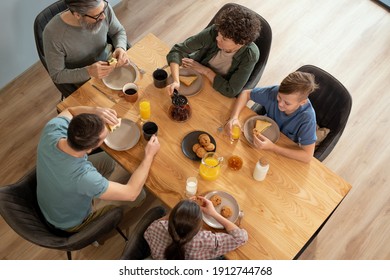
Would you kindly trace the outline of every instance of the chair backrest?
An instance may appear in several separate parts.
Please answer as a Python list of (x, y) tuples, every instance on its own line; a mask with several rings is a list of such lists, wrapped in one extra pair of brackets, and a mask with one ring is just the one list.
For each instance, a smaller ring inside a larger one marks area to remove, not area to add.
[(260, 52), (260, 56), (258, 61), (255, 66), (247, 82), (243, 88), (250, 89), (255, 87), (258, 83), (264, 71), (269, 55), (271, 47), (272, 39), (272, 30), (268, 22), (261, 16), (255, 12), (241, 5), (234, 3), (228, 3), (221, 7), (221, 8), (212, 19), (209, 23), (206, 28), (210, 26), (215, 22), (216, 18), (220, 15), (222, 11), (234, 6), (238, 6), (242, 8), (250, 11), (255, 14), (259, 19), (261, 23), (261, 31), (259, 36), (254, 42), (258, 47)]
[(79, 250), (89, 245), (100, 237), (106, 234), (116, 228), (121, 233), (117, 226), (123, 215), (123, 211), (120, 207), (116, 207), (108, 211), (103, 215), (97, 218), (79, 232), (75, 233), (69, 233), (55, 228), (47, 223), (39, 207), (36, 192), (37, 187), (36, 170), (35, 168), (16, 183), (0, 187), (0, 214), (11, 228), (19, 235), (28, 241), (43, 247), (61, 250), (68, 252), (68, 258), (71, 259), (70, 251)]
[(140, 220), (134, 229), (128, 237), (128, 241), (123, 251), (121, 258), (123, 260), (141, 260), (147, 258), (150, 254), (150, 249), (148, 244), (143, 235), (146, 230), (152, 222), (156, 220), (161, 218), (166, 215), (166, 209), (160, 206), (156, 206), (158, 207), (151, 208)]
[(36, 46), (39, 57), (42, 63), (46, 69), (47, 71), (47, 66), (44, 53), (43, 44), (43, 31), (49, 21), (57, 14), (67, 9), (67, 7), (63, 0), (60, 0), (50, 5), (41, 11), (36, 17), (34, 23), (34, 33)]
[(25, 239), (35, 244), (46, 247), (44, 240), (51, 240), (54, 242), (62, 243), (61, 241), (62, 237), (56, 236), (52, 233), (47, 225), (37, 202), (36, 187), (37, 186), (35, 168), (19, 181), (12, 185), (1, 187), (0, 192), (0, 214), (11, 228), (17, 233)]
[(347, 89), (337, 79), (327, 72), (313, 65), (305, 65), (296, 70), (311, 73), (315, 76), (316, 83), (319, 83), (319, 89), (309, 95), (310, 100), (316, 113), (316, 118), (317, 124), (321, 127), (325, 127), (330, 129), (329, 133), (326, 137), (316, 149), (314, 156), (321, 161), (325, 159), (334, 148), (343, 132), (350, 114), (352, 103), (352, 98)]
[[(63, 0), (59, 0), (42, 10), (36, 17), (34, 23), (34, 33), (36, 46), (39, 58), (44, 67), (48, 72), (48, 69), (45, 57), (43, 45), (43, 33), (44, 29), (49, 21), (57, 14), (67, 9), (67, 7)], [(69, 96), (72, 93), (79, 88), (73, 84), (58, 84), (54, 83), (58, 90), (61, 92), (62, 98)]]

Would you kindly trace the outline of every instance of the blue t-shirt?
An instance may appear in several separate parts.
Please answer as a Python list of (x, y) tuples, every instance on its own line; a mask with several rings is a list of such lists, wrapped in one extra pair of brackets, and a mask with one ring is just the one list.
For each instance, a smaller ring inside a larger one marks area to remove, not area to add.
[(43, 131), (38, 145), (37, 158), (37, 197), (40, 208), (47, 221), (56, 227), (62, 229), (69, 229), (82, 223), (92, 210), (91, 204), (94, 197), (98, 197), (107, 190), (109, 182), (96, 169), (87, 159), (86, 155), (81, 158), (77, 158), (63, 152), (57, 146), (59, 139), (67, 137), (67, 130), (70, 120), (64, 117), (57, 117), (48, 122)]
[(316, 119), (315, 112), (309, 99), (308, 101), (290, 115), (287, 115), (283, 112), (279, 110), (278, 106), (277, 97), (279, 86), (269, 86), (271, 87), (256, 88), (251, 91), (250, 95), (250, 99), (257, 103), (261, 104), (265, 109), (267, 113), (267, 116), (274, 120), (278, 124), (280, 131), (293, 141), (301, 145), (309, 145), (315, 143), (316, 139)]

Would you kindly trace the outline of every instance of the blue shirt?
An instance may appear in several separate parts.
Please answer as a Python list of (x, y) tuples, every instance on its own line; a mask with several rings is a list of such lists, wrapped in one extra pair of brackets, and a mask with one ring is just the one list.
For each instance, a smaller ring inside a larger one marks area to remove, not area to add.
[(92, 210), (91, 206), (93, 198), (98, 197), (107, 190), (109, 182), (96, 169), (87, 159), (87, 155), (81, 158), (74, 157), (60, 150), (57, 146), (59, 139), (67, 137), (67, 130), (70, 120), (64, 117), (57, 117), (48, 122), (43, 131), (38, 145), (37, 158), (37, 196), (39, 205), (42, 212), (47, 221), (56, 227), (62, 229), (69, 229), (82, 223)]
[(316, 119), (315, 112), (309, 99), (308, 99), (306, 103), (299, 107), (296, 111), (289, 115), (287, 115), (283, 112), (279, 110), (278, 106), (277, 97), (279, 86), (269, 86), (271, 87), (256, 88), (251, 91), (250, 95), (250, 99), (257, 103), (261, 104), (265, 108), (268, 117), (272, 118), (278, 125), (280, 129), (280, 131), (293, 141), (301, 145), (310, 145), (316, 142)]

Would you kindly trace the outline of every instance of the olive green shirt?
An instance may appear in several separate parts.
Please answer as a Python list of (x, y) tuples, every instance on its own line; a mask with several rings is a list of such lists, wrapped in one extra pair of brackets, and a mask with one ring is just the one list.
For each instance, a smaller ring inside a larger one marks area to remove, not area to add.
[[(259, 50), (255, 43), (251, 42), (249, 45), (245, 45), (239, 49), (233, 57), (231, 66), (226, 75), (221, 75), (217, 72), (213, 82), (213, 88), (225, 96), (230, 97), (235, 97), (240, 93), (248, 80), (259, 58), (260, 54)], [(182, 58), (188, 57), (193, 59), (205, 66), (210, 67), (208, 63), (217, 53), (219, 49), (217, 45), (216, 39), (218, 32), (214, 24), (195, 35), (190, 37), (183, 42), (174, 45), (168, 54), (167, 57), (168, 64), (172, 62), (178, 63), (180, 66), (182, 63)]]

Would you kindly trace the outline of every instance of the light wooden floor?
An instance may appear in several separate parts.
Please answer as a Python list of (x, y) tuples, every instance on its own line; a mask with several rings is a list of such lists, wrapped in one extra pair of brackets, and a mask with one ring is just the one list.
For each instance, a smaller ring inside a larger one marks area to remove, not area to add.
[[(259, 86), (278, 84), (284, 76), (305, 64), (314, 64), (333, 74), (348, 88), (353, 98), (353, 106), (348, 125), (336, 148), (324, 162), (328, 167), (350, 182), (353, 188), (318, 236), (300, 259), (390, 259), (390, 198), (389, 181), (390, 139), (389, 119), (390, 113), (390, 14), (370, 0), (331, 0), (327, 1), (307, 0), (286, 1), (282, 0), (243, 0), (238, 2), (258, 12), (270, 23), (273, 31), (273, 42), (269, 60)], [(0, 185), (14, 182), (35, 164), (35, 150), (40, 132), (44, 124), (56, 114), (55, 106), (59, 100), (60, 96), (41, 64), (39, 62), (0, 91), (0, 112), (1, 142)], [(117, 15), (127, 30), (129, 41), (135, 42), (151, 31), (170, 45), (200, 31), (226, 1), (218, 0), (177, 1), (169, 0), (130, 0), (117, 9)], [(17, 236), (0, 217), (0, 259), (66, 259), (65, 253), (37, 247)], [(118, 259), (125, 242), (116, 234), (103, 246), (86, 248), (73, 254), (76, 259)]]

